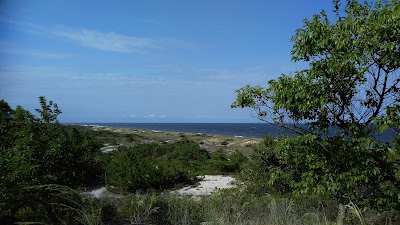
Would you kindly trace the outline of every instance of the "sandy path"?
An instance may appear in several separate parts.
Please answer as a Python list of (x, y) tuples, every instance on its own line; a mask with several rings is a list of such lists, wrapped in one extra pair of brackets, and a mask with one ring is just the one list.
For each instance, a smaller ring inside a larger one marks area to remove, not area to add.
[[(182, 196), (186, 196), (195, 198), (199, 198), (203, 196), (210, 195), (215, 192), (221, 189), (225, 189), (235, 187), (233, 183), (236, 179), (230, 176), (216, 175), (206, 175), (204, 176), (199, 176), (199, 178), (204, 178), (197, 185), (185, 187), (178, 190), (171, 191), (172, 194), (176, 194)], [(119, 198), (123, 197), (122, 195), (114, 194), (108, 191), (107, 191), (105, 187), (99, 187), (99, 188), (84, 192), (82, 193), (85, 195), (90, 196), (94, 198)]]
[(204, 179), (196, 186), (184, 187), (184, 188), (171, 192), (182, 196), (190, 196), (194, 198), (198, 198), (204, 196), (209, 195), (221, 189), (225, 189), (234, 187), (236, 186), (232, 183), (235, 181), (235, 178), (229, 176), (215, 175), (206, 175), (200, 177)]

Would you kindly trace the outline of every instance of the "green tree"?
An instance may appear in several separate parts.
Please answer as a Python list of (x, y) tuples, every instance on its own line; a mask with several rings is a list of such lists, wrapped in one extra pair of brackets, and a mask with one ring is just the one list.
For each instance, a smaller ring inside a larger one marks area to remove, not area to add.
[[(236, 101), (232, 104), (233, 108), (248, 107), (254, 109), (258, 118), (279, 125), (299, 134), (299, 137), (285, 138), (266, 148), (274, 150), (262, 155), (272, 168), (267, 174), (267, 180), (270, 184), (279, 183), (292, 193), (299, 194), (310, 193), (334, 196), (340, 204), (350, 200), (360, 204), (368, 200), (371, 205), (377, 208), (400, 206), (399, 177), (394, 174), (399, 169), (398, 160), (388, 157), (389, 152), (394, 151), (398, 153), (399, 148), (391, 148), (388, 144), (379, 142), (371, 135), (376, 130), (382, 131), (392, 128), (399, 128), (400, 86), (400, 5), (398, 0), (371, 3), (347, 0), (342, 8), (340, 0), (334, 0), (335, 19), (330, 20), (324, 11), (305, 21), (303, 27), (297, 30), (293, 37), (292, 60), (308, 62), (309, 68), (290, 75), (283, 75), (275, 80), (270, 80), (266, 88), (248, 85), (238, 90)], [(335, 134), (327, 133), (331, 127), (335, 127)]]
[(46, 101), (45, 97), (40, 97), (41, 108), (37, 110), (39, 117), (18, 106), (13, 110), (4, 100), (0, 101), (0, 203), (0, 223), (4, 224), (19, 221), (16, 216), (21, 209), (32, 210), (45, 210), (44, 215), (51, 215), (50, 208), (42, 198), (33, 199), (32, 186), (43, 185), (63, 185), (71, 187), (85, 186), (101, 180), (102, 172), (100, 165), (95, 158), (100, 151), (100, 144), (86, 134), (58, 123), (57, 117), (61, 112), (55, 103)]

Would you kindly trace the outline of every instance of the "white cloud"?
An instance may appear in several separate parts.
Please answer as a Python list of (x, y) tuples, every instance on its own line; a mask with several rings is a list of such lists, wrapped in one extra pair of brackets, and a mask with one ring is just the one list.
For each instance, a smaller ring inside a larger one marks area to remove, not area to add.
[(161, 115), (152, 114), (144, 116), (144, 118), (164, 118), (168, 117), (165, 115)]
[(59, 28), (52, 32), (53, 35), (75, 42), (83, 46), (87, 47), (101, 50), (106, 51), (125, 53), (135, 52), (150, 48), (157, 48), (153, 40), (147, 38), (143, 38), (119, 34), (112, 32), (102, 32), (93, 30), (83, 29), (79, 29)]
[(24, 32), (49, 37), (56, 37), (76, 43), (83, 46), (104, 51), (124, 53), (139, 52), (143, 52), (150, 49), (155, 49), (176, 48), (180, 49), (191, 50), (200, 48), (199, 45), (171, 37), (160, 37), (154, 38), (140, 37), (121, 34), (113, 32), (109, 32), (83, 28), (73, 28), (60, 25), (56, 28), (52, 27), (46, 27), (28, 22), (22, 21), (0, 19), (0, 23), (5, 23), (11, 25)]

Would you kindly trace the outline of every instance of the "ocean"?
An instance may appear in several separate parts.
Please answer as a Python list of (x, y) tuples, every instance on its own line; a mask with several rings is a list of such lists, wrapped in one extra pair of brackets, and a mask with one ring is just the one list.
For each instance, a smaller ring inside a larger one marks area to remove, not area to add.
[[(89, 124), (81, 124), (84, 125), (95, 125), (111, 127), (118, 128), (124, 128), (148, 130), (175, 132), (202, 134), (218, 135), (231, 136), (239, 136), (255, 138), (262, 138), (266, 135), (271, 137), (288, 136), (293, 136), (297, 134), (286, 130), (280, 127), (271, 124), (265, 123), (91, 123)], [(394, 131), (390, 131), (383, 133), (376, 133), (375, 135), (378, 140), (390, 142), (391, 138), (395, 133)]]

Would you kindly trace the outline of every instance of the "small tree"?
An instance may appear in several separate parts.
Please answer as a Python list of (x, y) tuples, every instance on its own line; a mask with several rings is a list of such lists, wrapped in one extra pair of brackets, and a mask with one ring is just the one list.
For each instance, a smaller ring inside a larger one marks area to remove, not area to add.
[[(57, 117), (61, 112), (55, 103), (46, 101), (45, 97), (40, 97), (41, 109), (36, 110), (41, 117), (36, 116), (19, 106), (14, 110), (4, 101), (0, 100), (0, 224), (12, 224), (18, 220), (17, 216), (19, 211), (26, 211), (28, 216), (34, 216), (36, 211), (41, 211), (45, 215), (51, 215), (52, 204), (40, 197), (34, 198), (31, 187), (45, 185), (64, 185), (72, 187), (86, 186), (97, 182), (102, 179), (103, 172), (96, 157), (100, 150), (101, 145), (91, 137), (73, 128), (66, 127), (58, 123)], [(30, 215), (28, 210), (33, 210)]]
[[(398, 152), (399, 148), (392, 148), (386, 144), (377, 142), (371, 135), (376, 130), (382, 131), (392, 128), (399, 128), (400, 98), (400, 1), (378, 1), (373, 4), (366, 3), (361, 4), (354, 0), (347, 0), (344, 7), (340, 6), (340, 0), (334, 0), (335, 20), (330, 20), (324, 11), (305, 21), (303, 28), (297, 30), (292, 39), (294, 43), (291, 53), (293, 61), (304, 61), (309, 63), (309, 69), (295, 72), (292, 76), (284, 75), (275, 80), (270, 80), (267, 88), (247, 85), (237, 91), (237, 100), (232, 104), (233, 108), (248, 107), (254, 109), (258, 118), (277, 124), (301, 135), (300, 137), (286, 138), (274, 147), (274, 159), (280, 162), (273, 165), (277, 172), (270, 172), (268, 180), (271, 184), (281, 177), (286, 177), (290, 171), (296, 171), (291, 177), (289, 185), (294, 193), (314, 193), (333, 196), (341, 203), (351, 200), (360, 203), (368, 199), (376, 208), (400, 206), (399, 177), (394, 175), (398, 169), (398, 161), (388, 158), (389, 152)], [(327, 135), (330, 127), (335, 127), (337, 133)]]

